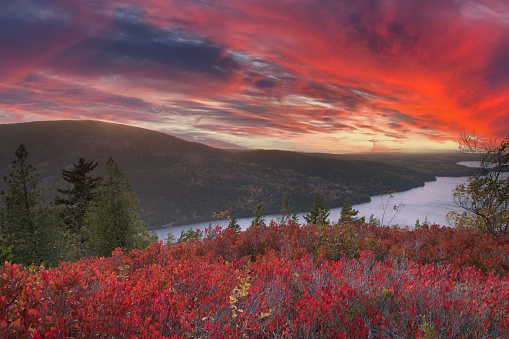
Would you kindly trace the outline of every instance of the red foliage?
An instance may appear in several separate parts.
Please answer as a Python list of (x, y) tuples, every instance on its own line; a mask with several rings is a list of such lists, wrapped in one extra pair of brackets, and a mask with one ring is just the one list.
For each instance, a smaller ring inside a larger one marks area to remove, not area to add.
[(213, 229), (205, 232), (203, 239), (187, 243), (164, 245), (157, 243), (142, 251), (136, 250), (126, 253), (118, 248), (110, 258), (84, 258), (74, 263), (62, 263), (54, 269), (35, 272), (10, 263), (0, 266), (0, 333), (7, 338), (32, 337), (97, 337), (234, 338), (251, 337), (266, 338), (330, 338), (509, 337), (509, 278), (507, 274), (509, 253), (509, 238), (434, 226), (417, 231), (368, 225), (321, 226), (272, 223), (269, 227), (256, 226), (238, 235), (230, 230)]

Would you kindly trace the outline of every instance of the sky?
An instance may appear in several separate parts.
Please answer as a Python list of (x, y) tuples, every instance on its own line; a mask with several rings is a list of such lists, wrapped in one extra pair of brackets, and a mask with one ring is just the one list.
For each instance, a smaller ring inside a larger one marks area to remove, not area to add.
[(456, 149), (459, 132), (475, 133), (481, 137), (504, 138), (509, 134), (509, 3), (505, 0), (136, 0), (1, 0), (0, 5), (0, 123), (71, 119), (108, 121), (151, 129), (221, 148), (281, 149), (298, 151), (339, 153), (385, 151), (427, 151)]

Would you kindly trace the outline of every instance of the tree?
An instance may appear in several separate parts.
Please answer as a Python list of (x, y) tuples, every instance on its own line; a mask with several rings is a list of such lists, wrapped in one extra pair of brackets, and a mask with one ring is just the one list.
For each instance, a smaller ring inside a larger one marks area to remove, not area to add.
[(252, 221), (251, 224), (251, 226), (258, 225), (258, 226), (264, 224), (265, 220), (264, 219), (265, 215), (262, 211), (262, 207), (261, 203), (259, 203), (254, 211), (255, 217)]
[(11, 250), (8, 249), (4, 246), (0, 246), (0, 265), (6, 261), (11, 261), (15, 258), (14, 257)]
[(65, 197), (56, 197), (55, 204), (63, 206), (63, 213), (64, 221), (67, 227), (71, 232), (75, 240), (80, 256), (86, 255), (86, 243), (87, 239), (84, 235), (86, 226), (85, 223), (85, 217), (87, 210), (91, 205), (94, 199), (101, 177), (93, 177), (89, 175), (97, 166), (99, 162), (87, 161), (83, 158), (79, 158), (77, 162), (73, 166), (73, 170), (62, 170), (63, 179), (72, 185), (70, 189), (58, 189), (59, 192), (65, 195)]
[(12, 163), (11, 172), (2, 179), (7, 185), (7, 189), (0, 192), (1, 203), (0, 210), (0, 238), (2, 251), (17, 262), (26, 264), (48, 262), (55, 265), (61, 257), (61, 243), (63, 234), (55, 208), (51, 206), (44, 206), (44, 193), (39, 186), (39, 176), (35, 168), (27, 162), (28, 152), (22, 143), (15, 152), (16, 159)]
[(338, 222), (338, 224), (358, 223), (365, 222), (365, 217), (357, 218), (355, 217), (358, 215), (359, 211), (354, 209), (352, 205), (347, 200), (342, 207), (340, 214), (340, 218)]
[(292, 221), (290, 222), (297, 223), (298, 219), (296, 213), (292, 212), (288, 199), (285, 197), (282, 204), (281, 215), (280, 223), (286, 223)]
[(509, 167), (509, 135), (499, 145), (492, 140), (480, 140), (475, 136), (463, 134), (460, 137), (460, 150), (480, 154), (480, 173), (469, 177), (467, 183), (459, 185), (452, 191), (455, 204), (464, 209), (467, 213), (449, 212), (447, 218), (455, 226), (487, 231), (492, 233), (509, 231), (509, 178), (507, 174)]
[(107, 171), (98, 190), (92, 206), (87, 210), (86, 217), (89, 227), (92, 253), (97, 255), (104, 256), (110, 255), (112, 251), (119, 247), (128, 250), (136, 248), (145, 248), (157, 240), (157, 236), (149, 233), (146, 228), (144, 222), (139, 218), (142, 212), (137, 199), (123, 172), (118, 167), (115, 161), (110, 156), (107, 162)]
[(179, 243), (188, 242), (196, 240), (200, 240), (202, 236), (202, 232), (199, 230), (194, 231), (192, 228), (184, 232), (184, 230), (181, 231), (181, 233), (180, 237), (177, 242)]
[(330, 209), (325, 206), (319, 193), (317, 191), (315, 198), (313, 206), (303, 218), (310, 224), (324, 225), (329, 223), (328, 217), (330, 213)]
[(228, 225), (228, 228), (233, 230), (234, 231), (238, 234), (241, 232), (241, 228), (239, 224), (238, 223), (237, 218), (235, 216), (231, 216), (231, 218)]
[(375, 214), (371, 214), (369, 218), (369, 219), (368, 223), (371, 225), (379, 226), (381, 225), (381, 221), (377, 218), (373, 215)]

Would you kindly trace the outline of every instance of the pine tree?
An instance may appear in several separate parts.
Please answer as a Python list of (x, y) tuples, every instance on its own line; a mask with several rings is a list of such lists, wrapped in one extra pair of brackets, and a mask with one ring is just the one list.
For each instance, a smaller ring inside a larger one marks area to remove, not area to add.
[(238, 234), (241, 232), (241, 228), (239, 224), (238, 223), (237, 218), (234, 216), (232, 216), (229, 222), (228, 227), (228, 228), (233, 230), (234, 231)]
[(309, 224), (324, 225), (329, 223), (328, 217), (330, 213), (329, 208), (325, 207), (325, 206), (319, 193), (317, 191), (315, 198), (313, 206), (304, 217), (304, 218)]
[(261, 203), (259, 203), (254, 211), (255, 217), (252, 221), (251, 224), (251, 226), (257, 225), (258, 226), (263, 225), (265, 221), (264, 219), (265, 215), (262, 211), (262, 207)]
[(70, 189), (58, 189), (59, 192), (65, 195), (65, 197), (56, 197), (55, 204), (63, 206), (63, 215), (65, 224), (70, 231), (79, 252), (78, 256), (82, 256), (86, 255), (86, 245), (87, 239), (84, 235), (86, 226), (85, 221), (85, 215), (95, 197), (96, 191), (98, 187), (101, 177), (93, 177), (89, 175), (97, 166), (99, 162), (87, 161), (81, 157), (73, 166), (73, 170), (62, 170), (63, 179), (72, 185)]
[(281, 212), (281, 216), (280, 223), (286, 223), (290, 221), (294, 223), (298, 223), (298, 219), (296, 213), (292, 212), (288, 199), (285, 197), (283, 201)]
[(43, 192), (39, 185), (39, 176), (35, 168), (27, 162), (28, 152), (22, 143), (15, 152), (16, 159), (12, 163), (11, 172), (2, 179), (8, 185), (6, 190), (0, 192), (1, 201), (0, 212), (0, 245), (15, 262), (26, 264), (48, 262), (54, 265), (61, 257), (61, 244), (63, 233), (56, 213), (56, 209), (51, 206), (44, 206)]
[(198, 240), (200, 240), (202, 236), (202, 232), (199, 230), (194, 230), (191, 228), (186, 231), (182, 230), (179, 238), (177, 241), (177, 243), (183, 243)]
[(139, 206), (139, 202), (134, 193), (123, 172), (118, 167), (115, 161), (110, 157), (107, 162), (107, 171), (100, 186), (93, 204), (87, 211), (87, 220), (89, 225), (92, 253), (97, 255), (104, 256), (110, 255), (115, 248), (121, 247), (125, 250), (130, 250), (136, 248), (145, 248), (157, 240), (157, 236), (149, 234), (144, 223), (140, 218), (142, 211)]
[(4, 263), (6, 261), (11, 261), (15, 258), (14, 257), (11, 250), (6, 248), (5, 246), (0, 246), (0, 263)]
[(338, 224), (358, 223), (366, 221), (364, 217), (358, 218), (356, 218), (359, 212), (360, 211), (353, 209), (353, 206), (346, 200), (341, 210), (340, 214), (340, 218), (338, 222)]

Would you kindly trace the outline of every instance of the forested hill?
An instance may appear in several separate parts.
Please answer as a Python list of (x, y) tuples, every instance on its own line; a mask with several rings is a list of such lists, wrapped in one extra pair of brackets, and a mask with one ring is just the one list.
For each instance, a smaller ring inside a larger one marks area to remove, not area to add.
[(149, 227), (157, 227), (169, 223), (180, 224), (191, 223), (210, 219), (212, 213), (226, 210), (237, 217), (250, 216), (258, 203), (262, 203), (264, 213), (277, 213), (281, 208), (282, 200), (287, 197), (294, 211), (305, 211), (311, 207), (315, 193), (320, 192), (329, 206), (341, 206), (347, 198), (352, 203), (369, 201), (369, 196), (390, 190), (400, 191), (423, 185), (425, 181), (433, 180), (435, 175), (471, 175), (473, 170), (454, 164), (460, 160), (471, 160), (464, 155), (453, 154), (447, 155), (403, 156), (364, 155), (360, 156), (320, 154), (307, 154), (283, 151), (231, 151), (214, 148), (198, 143), (190, 142), (162, 133), (129, 126), (93, 121), (49, 121), (0, 125), (0, 176), (4, 176), (10, 169), (15, 149), (23, 142), (29, 153), (29, 161), (39, 171), (48, 199), (53, 199), (56, 194), (56, 188), (66, 188), (66, 183), (61, 176), (61, 169), (70, 169), (79, 157), (100, 162), (93, 176), (103, 174), (107, 157), (111, 155), (126, 174), (144, 210), (143, 218)]

